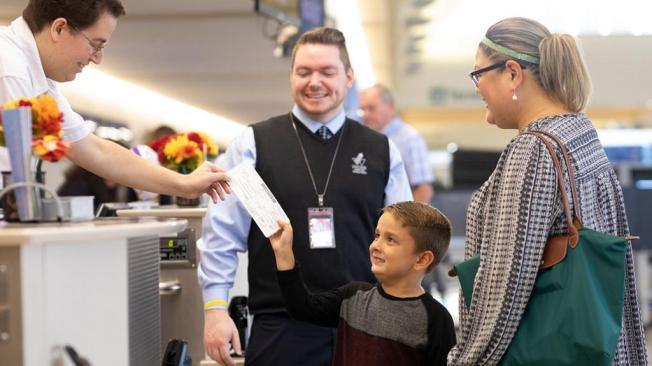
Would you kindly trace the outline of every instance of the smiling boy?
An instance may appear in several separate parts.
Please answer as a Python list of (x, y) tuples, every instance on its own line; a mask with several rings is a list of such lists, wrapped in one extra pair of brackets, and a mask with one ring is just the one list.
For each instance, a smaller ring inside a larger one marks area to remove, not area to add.
[(369, 246), (371, 269), (380, 284), (353, 282), (339, 288), (319, 293), (311, 293), (306, 289), (292, 250), (292, 228), (290, 224), (279, 222), (281, 230), (270, 238), (275, 255), (278, 280), (290, 315), (295, 319), (323, 326), (338, 328), (333, 365), (446, 365), (446, 356), (456, 341), (452, 318), (443, 305), (432, 298), (420, 285), (425, 274), (432, 270), (445, 254), (450, 241), (451, 229), (449, 220), (437, 210), (428, 205), (416, 202), (402, 202), (385, 207), (378, 222), (373, 242)]

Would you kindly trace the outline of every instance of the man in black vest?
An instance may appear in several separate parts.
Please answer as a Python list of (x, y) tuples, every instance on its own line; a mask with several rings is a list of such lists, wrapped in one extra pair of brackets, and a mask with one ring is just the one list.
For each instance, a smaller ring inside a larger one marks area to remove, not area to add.
[[(373, 240), (379, 210), (387, 204), (413, 199), (398, 149), (383, 135), (345, 117), (342, 102), (353, 82), (353, 76), (342, 32), (331, 28), (317, 28), (301, 36), (293, 51), (290, 81), (295, 104), (292, 111), (252, 125), (232, 142), (219, 164), (226, 169), (243, 162), (254, 166), (289, 217), (294, 227), (294, 251), (309, 290), (317, 292), (341, 286), (352, 281), (375, 282), (370, 266), (368, 246)], [(209, 356), (225, 366), (234, 364), (228, 349), (230, 341), (237, 354), (241, 349), (237, 329), (226, 311), (228, 292), (233, 283), (237, 262), (237, 252), (248, 251), (249, 307), (254, 319), (245, 359), (248, 365), (330, 365), (334, 343), (334, 330), (296, 321), (289, 318), (276, 280), (274, 255), (269, 243), (239, 202), (232, 196), (219, 206), (211, 206), (205, 219), (199, 273), (206, 311), (205, 316), (204, 343)]]

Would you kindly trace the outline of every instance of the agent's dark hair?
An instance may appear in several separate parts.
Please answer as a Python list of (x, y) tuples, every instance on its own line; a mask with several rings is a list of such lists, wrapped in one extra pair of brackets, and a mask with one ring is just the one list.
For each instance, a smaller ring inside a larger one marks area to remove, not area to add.
[[(551, 33), (544, 25), (531, 19), (515, 17), (502, 20), (491, 26), (487, 31), (485, 36), (492, 42), (517, 52), (540, 58), (539, 65), (527, 64), (535, 77), (548, 95), (564, 104), (570, 111), (577, 112), (583, 110), (588, 102), (591, 86), (590, 78), (579, 47), (574, 37), (567, 34)], [(480, 48), (489, 59), (495, 62), (507, 61), (510, 57), (494, 50), (480, 42)]]
[(344, 66), (345, 71), (349, 71), (351, 67), (349, 56), (347, 51), (345, 38), (341, 31), (333, 28), (325, 27), (319, 27), (302, 34), (295, 44), (292, 53), (291, 66), (293, 67), (297, 50), (303, 45), (308, 44), (314, 44), (333, 45), (338, 47), (340, 58)]
[(427, 204), (413, 201), (406, 201), (393, 204), (382, 209), (381, 214), (387, 213), (390, 214), (407, 228), (409, 235), (414, 239), (416, 253), (431, 251), (434, 255), (434, 259), (431, 265), (426, 269), (426, 273), (431, 271), (441, 260), (445, 255), (449, 246), (451, 235), (451, 225), (448, 219), (438, 210)]
[(22, 16), (27, 23), (32, 33), (37, 33), (57, 18), (65, 18), (73, 28), (80, 30), (86, 29), (94, 24), (105, 12), (117, 18), (125, 14), (125, 10), (120, 0), (30, 0), (23, 12)]

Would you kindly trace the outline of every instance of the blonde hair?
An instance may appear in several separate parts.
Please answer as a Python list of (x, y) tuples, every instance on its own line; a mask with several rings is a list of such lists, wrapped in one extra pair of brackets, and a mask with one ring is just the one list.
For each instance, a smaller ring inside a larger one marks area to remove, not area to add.
[[(572, 112), (580, 112), (585, 108), (588, 101), (591, 89), (591, 81), (579, 47), (575, 38), (567, 34), (551, 33), (544, 25), (531, 19), (514, 17), (502, 20), (491, 26), (486, 33), (486, 38), (499, 45), (516, 52), (539, 58), (539, 64), (516, 60), (530, 70), (545, 92), (551, 97), (561, 102)], [(486, 56), (494, 62), (506, 61), (512, 58), (481, 43), (480, 47)]]

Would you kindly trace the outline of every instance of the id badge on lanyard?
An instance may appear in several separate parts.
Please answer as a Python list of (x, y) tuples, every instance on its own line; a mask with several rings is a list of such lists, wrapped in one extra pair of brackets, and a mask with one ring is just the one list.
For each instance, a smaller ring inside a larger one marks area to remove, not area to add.
[(334, 213), (332, 207), (312, 207), (308, 209), (308, 222), (310, 246), (311, 249), (330, 249), (335, 248), (334, 221)]
[(292, 113), (289, 113), (289, 118), (294, 131), (311, 180), (312, 186), (317, 197), (319, 207), (308, 207), (308, 221), (310, 249), (332, 249), (336, 247), (335, 243), (334, 226), (334, 211), (332, 207), (324, 207), (324, 198), (328, 188), (334, 165), (342, 140), (344, 133), (345, 124), (342, 126), (335, 149), (330, 164), (329, 170), (324, 187), (323, 191), (319, 192), (313, 175), (312, 170), (301, 139), (298, 133)]

